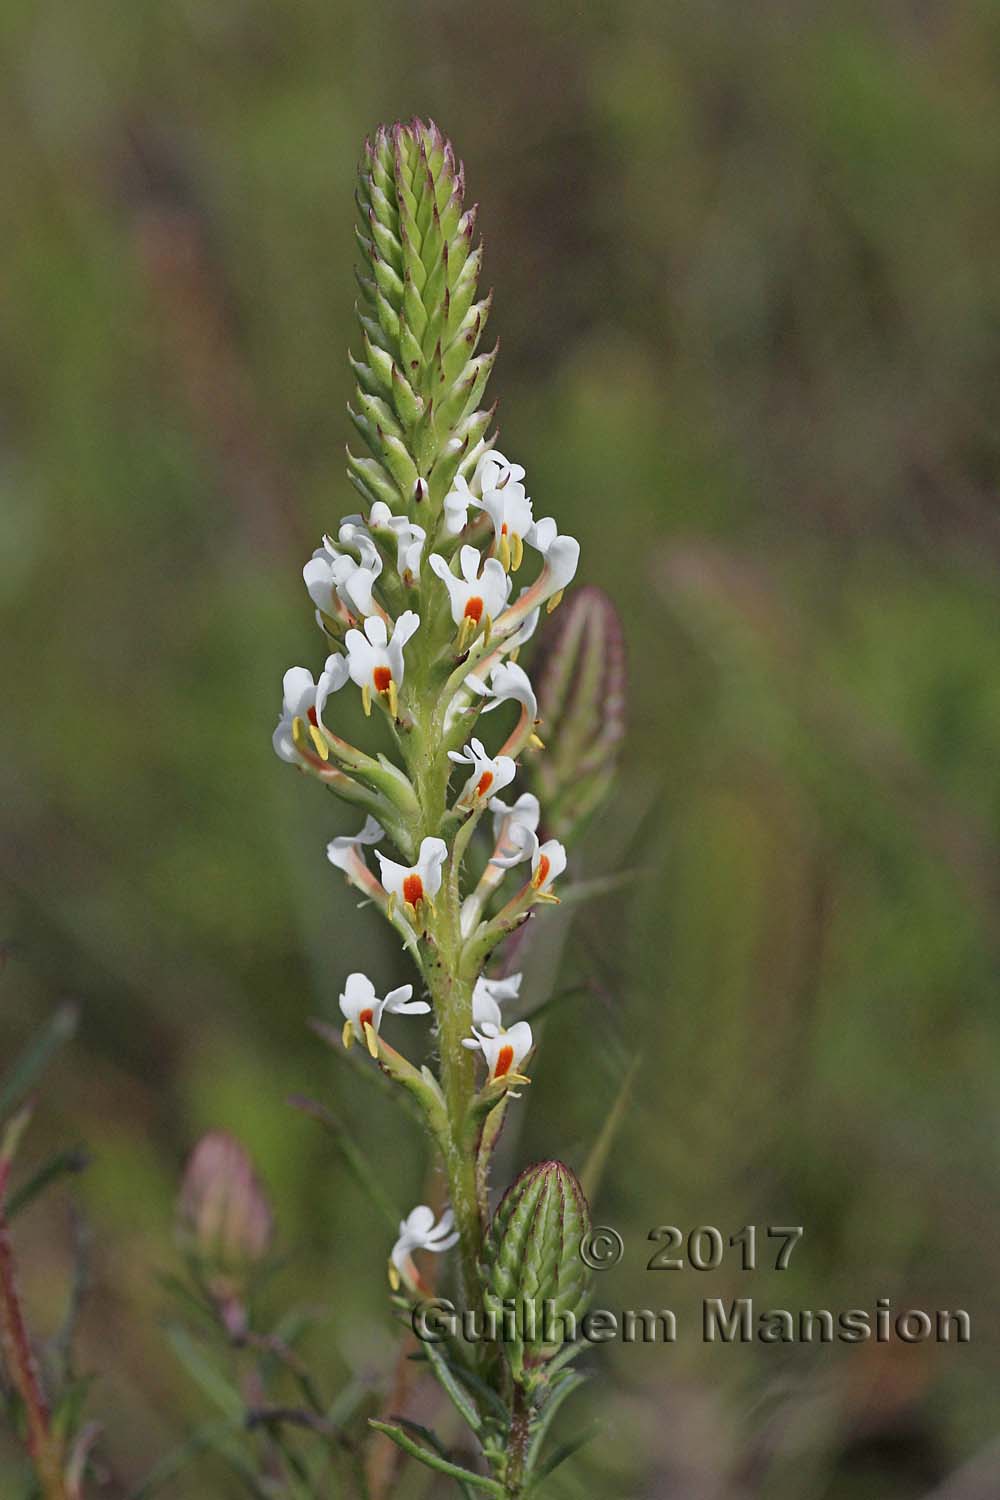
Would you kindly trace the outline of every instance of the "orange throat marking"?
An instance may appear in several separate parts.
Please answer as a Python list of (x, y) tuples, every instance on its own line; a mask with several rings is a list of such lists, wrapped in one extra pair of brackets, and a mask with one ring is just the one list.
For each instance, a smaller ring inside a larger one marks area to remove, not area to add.
[(390, 668), (385, 666), (376, 666), (373, 671), (373, 681), (376, 691), (380, 693), (387, 692), (392, 682), (392, 676)]
[(542, 855), (539, 860), (538, 866), (534, 876), (533, 883), (536, 888), (540, 888), (545, 882), (548, 877), (551, 866), (548, 856)]
[(484, 602), (482, 598), (478, 596), (473, 596), (466, 602), (464, 613), (464, 617), (470, 619), (475, 623), (479, 623), (483, 614)]
[(514, 1055), (513, 1047), (509, 1044), (505, 1044), (499, 1051), (493, 1074), (494, 1079), (505, 1076), (512, 1066)]
[(373, 1024), (374, 1012), (372, 1008), (366, 1008), (359, 1013), (358, 1023), (362, 1033), (366, 1025)]
[(494, 776), (492, 772), (487, 771), (481, 777), (476, 787), (476, 795), (482, 797), (486, 795), (492, 785), (494, 780)]
[(403, 898), (405, 903), (416, 908), (424, 898), (422, 879), (418, 874), (412, 873), (403, 878)]

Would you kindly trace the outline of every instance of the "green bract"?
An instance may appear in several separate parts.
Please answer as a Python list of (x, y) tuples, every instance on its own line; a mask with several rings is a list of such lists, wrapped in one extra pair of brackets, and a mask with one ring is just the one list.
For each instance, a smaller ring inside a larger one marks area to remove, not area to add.
[(498, 351), (476, 354), (490, 308), (491, 297), (476, 301), (482, 245), (475, 242), (476, 208), (464, 209), (464, 173), (449, 143), (434, 124), (414, 123), (380, 128), (366, 147), (359, 174), (357, 239), (364, 259), (358, 276), (361, 292), (357, 313), (363, 336), (362, 358), (351, 360), (357, 380), (356, 402), (350, 413), (372, 456), (349, 455), (349, 476), (368, 502), (380, 501), (424, 524), (437, 518), (455, 474), (470, 472), (482, 451), (493, 412), (477, 408)]
[(516, 1320), (517, 1338), (512, 1341), (504, 1330), (504, 1345), (515, 1379), (553, 1355), (575, 1332), (574, 1323), (586, 1309), (589, 1293), (589, 1273), (581, 1255), (581, 1245), (590, 1223), (589, 1208), (577, 1178), (565, 1164), (553, 1159), (528, 1167), (504, 1194), (492, 1219), (484, 1250), (484, 1300), (487, 1311), (501, 1321), (505, 1315)]

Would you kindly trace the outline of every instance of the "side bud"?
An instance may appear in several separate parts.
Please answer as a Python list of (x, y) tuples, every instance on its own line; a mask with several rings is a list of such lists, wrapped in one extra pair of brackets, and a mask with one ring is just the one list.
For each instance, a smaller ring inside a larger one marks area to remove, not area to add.
[(534, 672), (545, 752), (531, 760), (534, 789), (545, 811), (546, 831), (565, 841), (571, 837), (609, 792), (617, 766), (621, 743), (624, 738), (627, 682), (623, 633), (617, 610), (608, 596), (599, 588), (590, 586), (575, 591), (543, 634)]
[(236, 1138), (222, 1131), (208, 1133), (198, 1142), (187, 1163), (177, 1204), (177, 1240), (199, 1279), (217, 1303), (232, 1331), (237, 1331), (243, 1316), (241, 1308), (254, 1272), (268, 1256), (273, 1241), (274, 1225), (271, 1209), (247, 1151)]
[(575, 1337), (577, 1321), (586, 1307), (589, 1295), (589, 1273), (581, 1255), (581, 1244), (590, 1224), (589, 1208), (575, 1173), (555, 1159), (528, 1167), (507, 1190), (492, 1219), (484, 1251), (484, 1304), (488, 1315), (495, 1320), (515, 1380), (530, 1388), (544, 1379), (544, 1364)]

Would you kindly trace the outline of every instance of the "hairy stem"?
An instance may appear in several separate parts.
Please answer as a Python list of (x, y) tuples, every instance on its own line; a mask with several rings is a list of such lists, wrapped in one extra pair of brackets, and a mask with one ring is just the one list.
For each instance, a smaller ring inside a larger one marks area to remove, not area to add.
[(525, 1466), (530, 1434), (530, 1407), (522, 1385), (516, 1384), (514, 1390), (507, 1450), (507, 1465), (505, 1475), (505, 1495), (512, 1497), (522, 1496)]

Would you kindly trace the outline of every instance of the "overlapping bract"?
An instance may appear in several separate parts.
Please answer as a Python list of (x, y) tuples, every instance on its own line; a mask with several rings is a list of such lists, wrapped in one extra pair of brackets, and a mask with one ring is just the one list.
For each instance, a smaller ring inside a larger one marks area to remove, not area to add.
[(483, 448), (492, 413), (477, 406), (498, 352), (477, 353), (489, 314), (491, 297), (476, 300), (483, 247), (476, 239), (476, 207), (465, 208), (464, 171), (438, 127), (417, 122), (380, 129), (366, 147), (359, 174), (357, 239), (362, 255), (358, 312), (363, 341), (360, 357), (351, 359), (359, 390), (351, 418), (370, 451), (369, 456), (348, 456), (351, 479), (368, 502), (384, 501), (396, 513), (438, 515), (456, 474), (470, 472)]

